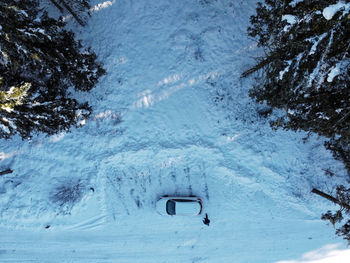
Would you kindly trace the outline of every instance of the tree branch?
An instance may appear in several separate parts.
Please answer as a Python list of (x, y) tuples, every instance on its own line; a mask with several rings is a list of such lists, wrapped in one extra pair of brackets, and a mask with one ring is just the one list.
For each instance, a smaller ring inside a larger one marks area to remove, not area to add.
[(323, 192), (319, 190), (314, 188), (311, 192), (316, 194), (326, 199), (347, 209), (350, 209), (350, 205), (343, 203), (334, 197)]
[(272, 62), (277, 56), (277, 54), (275, 53), (273, 53), (267, 57), (251, 68), (243, 72), (241, 76), (242, 77), (244, 78), (259, 70), (263, 68)]
[(13, 170), (9, 169), (7, 169), (3, 171), (0, 171), (0, 177), (2, 175), (9, 174), (13, 172)]

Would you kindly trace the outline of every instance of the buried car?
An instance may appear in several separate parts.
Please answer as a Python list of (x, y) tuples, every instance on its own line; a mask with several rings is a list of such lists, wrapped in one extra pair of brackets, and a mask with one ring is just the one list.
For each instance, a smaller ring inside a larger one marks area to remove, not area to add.
[(193, 216), (200, 215), (202, 211), (202, 203), (200, 198), (198, 197), (173, 197), (163, 196), (157, 201), (156, 205), (156, 209), (159, 214), (164, 215), (168, 215)]

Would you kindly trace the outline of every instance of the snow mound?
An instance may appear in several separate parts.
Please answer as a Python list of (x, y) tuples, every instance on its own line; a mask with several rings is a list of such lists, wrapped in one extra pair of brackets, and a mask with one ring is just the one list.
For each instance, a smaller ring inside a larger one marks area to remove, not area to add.
[(345, 3), (341, 1), (336, 4), (332, 5), (331, 5), (325, 8), (324, 9), (322, 13), (325, 19), (329, 20), (333, 18), (333, 17), (338, 11), (343, 10), (345, 12), (347, 12), (350, 8), (350, 3)]

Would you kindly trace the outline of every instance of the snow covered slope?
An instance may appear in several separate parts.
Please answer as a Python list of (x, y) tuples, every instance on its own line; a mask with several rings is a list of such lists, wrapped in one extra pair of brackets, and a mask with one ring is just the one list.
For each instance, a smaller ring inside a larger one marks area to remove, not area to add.
[[(252, 81), (239, 79), (241, 72), (253, 63), (252, 58), (258, 51), (253, 43), (247, 39), (246, 28), (255, 8), (256, 0), (191, 0), (171, 1), (93, 0), (95, 6), (87, 28), (81, 28), (71, 24), (80, 37), (94, 49), (104, 63), (108, 73), (90, 94), (75, 94), (89, 101), (94, 110), (93, 117), (82, 123), (82, 127), (67, 133), (49, 137), (39, 136), (26, 143), (15, 137), (12, 141), (1, 141), (1, 167), (14, 169), (14, 173), (0, 176), (0, 262), (149, 262), (156, 263), (169, 262), (262, 263), (297, 258), (303, 253), (333, 243), (345, 243), (334, 236), (334, 230), (319, 220), (321, 213), (332, 208), (331, 204), (310, 194), (311, 188), (316, 186), (322, 189), (333, 186), (326, 182), (325, 170), (336, 173), (334, 182), (346, 174), (341, 164), (333, 160), (331, 154), (324, 149), (322, 139), (312, 135), (282, 131), (273, 131), (261, 114), (264, 109), (250, 100), (247, 93)], [(165, 195), (197, 195), (203, 199), (203, 213), (207, 213), (211, 222), (209, 227), (202, 223), (203, 217), (163, 217), (154, 212), (157, 197)]]

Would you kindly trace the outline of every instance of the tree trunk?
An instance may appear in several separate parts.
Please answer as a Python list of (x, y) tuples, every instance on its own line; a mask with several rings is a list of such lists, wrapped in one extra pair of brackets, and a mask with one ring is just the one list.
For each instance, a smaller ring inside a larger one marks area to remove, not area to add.
[(81, 26), (85, 26), (86, 24), (74, 11), (64, 0), (59, 0), (60, 4), (61, 2), (62, 4), (70, 13), (76, 20)]
[(263, 68), (267, 65), (272, 61), (272, 57), (267, 57), (267, 58), (263, 60), (257, 64), (253, 67), (249, 69), (244, 72), (243, 72), (241, 76), (244, 78), (259, 70)]
[(0, 171), (0, 177), (2, 175), (9, 174), (13, 172), (13, 170), (9, 169), (7, 169), (3, 171)]
[(61, 13), (63, 13), (64, 10), (63, 9), (55, 0), (50, 0), (53, 5), (57, 8), (58, 8)]
[(336, 198), (325, 193), (319, 190), (314, 188), (311, 192), (316, 194), (326, 199), (345, 208), (350, 209), (350, 206), (347, 204), (345, 204), (341, 202), (337, 199)]

